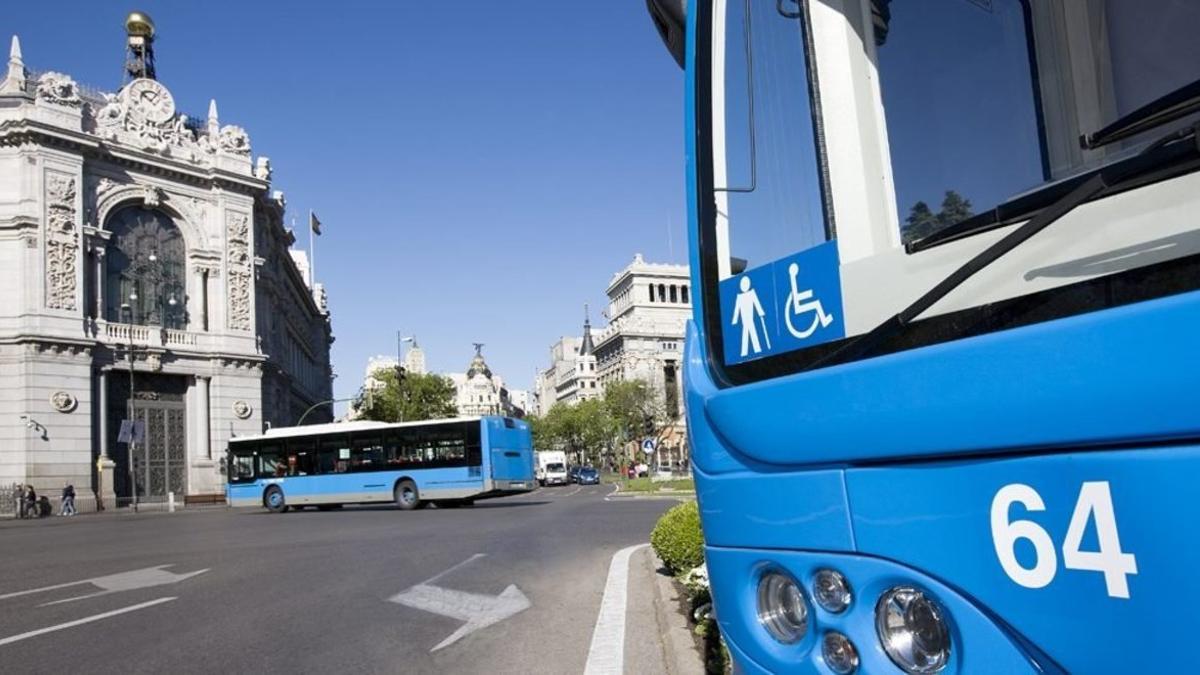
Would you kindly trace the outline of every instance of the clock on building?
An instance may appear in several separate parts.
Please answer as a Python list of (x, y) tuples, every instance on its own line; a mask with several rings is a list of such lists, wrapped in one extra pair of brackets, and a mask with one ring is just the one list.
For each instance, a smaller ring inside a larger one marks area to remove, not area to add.
[(173, 98), (168, 90), (156, 80), (141, 78), (133, 81), (127, 86), (124, 93), (128, 106), (150, 122), (161, 124), (172, 118), (175, 113), (175, 106)]

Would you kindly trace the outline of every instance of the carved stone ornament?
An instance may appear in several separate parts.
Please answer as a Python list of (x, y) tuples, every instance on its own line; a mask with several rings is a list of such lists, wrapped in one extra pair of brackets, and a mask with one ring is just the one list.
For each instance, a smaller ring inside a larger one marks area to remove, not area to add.
[(261, 156), (257, 158), (255, 165), (254, 172), (255, 177), (261, 180), (270, 181), (273, 174), (273, 171), (268, 157)]
[(79, 95), (78, 85), (70, 76), (55, 72), (47, 72), (40, 77), (37, 84), (36, 95), (38, 99), (52, 104), (70, 107), (78, 107), (83, 103)]
[(73, 175), (47, 169), (45, 176), (46, 226), (46, 291), (45, 300), (47, 308), (65, 310), (75, 310), (77, 306), (76, 296), (77, 286), (76, 261), (79, 248), (76, 205), (77, 181)]
[(54, 409), (62, 413), (70, 413), (77, 407), (78, 402), (75, 396), (65, 391), (57, 391), (51, 395), (49, 400)]
[(148, 366), (152, 371), (157, 372), (162, 371), (162, 362), (160, 353), (148, 353), (145, 359)]
[(247, 419), (252, 415), (252, 407), (245, 400), (238, 400), (233, 403), (232, 408), (234, 415), (240, 419)]
[(229, 211), (226, 218), (227, 226), (227, 267), (228, 327), (233, 330), (248, 331), (252, 329), (251, 303), (252, 263), (249, 253), (250, 234), (249, 229), (249, 215)]
[(228, 125), (221, 128), (219, 139), (219, 145), (220, 149), (233, 154), (244, 155), (250, 155), (250, 142), (247, 134), (243, 128), (233, 125)]
[(250, 141), (245, 131), (237, 126), (215, 127), (211, 118), (207, 126), (190, 123), (188, 116), (176, 112), (171, 94), (159, 82), (148, 80), (135, 80), (117, 94), (104, 94), (105, 103), (96, 110), (86, 107), (84, 129), (110, 142), (117, 142), (149, 152), (182, 159), (198, 165), (213, 166), (218, 153), (248, 156), (250, 152)]

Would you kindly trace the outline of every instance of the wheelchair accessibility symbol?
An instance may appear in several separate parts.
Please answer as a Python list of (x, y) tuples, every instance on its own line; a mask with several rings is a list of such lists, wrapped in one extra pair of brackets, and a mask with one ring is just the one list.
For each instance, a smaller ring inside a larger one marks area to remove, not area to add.
[(845, 335), (845, 312), (843, 307), (839, 260), (835, 240), (830, 241), (743, 271), (720, 281), (720, 304), (724, 322), (723, 349), (725, 362), (734, 364), (806, 348), (840, 339)]
[[(804, 339), (809, 337), (820, 328), (827, 328), (834, 320), (834, 315), (826, 313), (820, 299), (814, 297), (814, 293), (812, 289), (800, 291), (798, 287), (799, 264), (793, 261), (788, 267), (788, 273), (790, 284), (790, 292), (784, 300), (783, 312), (787, 329), (796, 339)], [(811, 312), (811, 320), (806, 323), (801, 317)]]

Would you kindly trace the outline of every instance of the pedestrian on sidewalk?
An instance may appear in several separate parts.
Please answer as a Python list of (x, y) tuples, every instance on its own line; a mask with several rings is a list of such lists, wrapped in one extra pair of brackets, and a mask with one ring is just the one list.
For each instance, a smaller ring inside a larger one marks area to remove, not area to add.
[(23, 496), (23, 517), (28, 518), (33, 518), (38, 516), (37, 496), (32, 484), (26, 484)]
[(76, 514), (76, 509), (74, 504), (75, 492), (73, 485), (69, 483), (63, 488), (62, 493), (60, 511), (60, 516), (72, 516)]

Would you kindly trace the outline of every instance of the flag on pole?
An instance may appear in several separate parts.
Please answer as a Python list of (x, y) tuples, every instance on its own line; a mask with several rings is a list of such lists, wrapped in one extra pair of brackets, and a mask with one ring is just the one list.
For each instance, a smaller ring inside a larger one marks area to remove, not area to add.
[(321, 224), (315, 213), (310, 211), (310, 226), (312, 233), (317, 235), (321, 235)]

